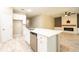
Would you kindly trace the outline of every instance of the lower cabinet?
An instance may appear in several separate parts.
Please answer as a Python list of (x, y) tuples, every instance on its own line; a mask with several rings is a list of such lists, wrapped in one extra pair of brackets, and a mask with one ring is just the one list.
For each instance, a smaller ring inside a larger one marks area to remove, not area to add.
[(34, 50), (32, 51), (39, 52), (57, 52), (58, 50), (58, 36), (56, 35), (49, 37), (48, 37), (38, 34), (31, 33), (31, 38), (30, 42), (31, 48)]
[(37, 35), (38, 43), (38, 52), (43, 52), (47, 51), (47, 37), (41, 35)]

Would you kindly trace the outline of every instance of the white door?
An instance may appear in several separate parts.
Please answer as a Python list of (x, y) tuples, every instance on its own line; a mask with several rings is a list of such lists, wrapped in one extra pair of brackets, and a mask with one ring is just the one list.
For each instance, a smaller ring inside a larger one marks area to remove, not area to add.
[(23, 35), (23, 24), (22, 20), (13, 20), (13, 33), (14, 37), (16, 35)]
[(13, 22), (12, 16), (13, 14), (13, 10), (11, 8), (7, 7), (2, 7), (0, 10), (0, 43), (2, 41), (3, 42), (9, 40), (13, 38), (13, 33), (12, 35), (13, 30), (13, 26), (12, 28)]

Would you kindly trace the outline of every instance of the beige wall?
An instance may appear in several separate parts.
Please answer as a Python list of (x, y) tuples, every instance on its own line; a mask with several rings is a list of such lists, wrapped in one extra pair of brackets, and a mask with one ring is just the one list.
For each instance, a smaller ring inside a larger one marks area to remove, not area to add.
[(47, 28), (51, 29), (54, 28), (54, 21), (52, 17), (48, 15), (43, 15), (35, 17), (30, 20), (30, 27), (34, 27), (35, 29), (35, 27), (42, 28)]

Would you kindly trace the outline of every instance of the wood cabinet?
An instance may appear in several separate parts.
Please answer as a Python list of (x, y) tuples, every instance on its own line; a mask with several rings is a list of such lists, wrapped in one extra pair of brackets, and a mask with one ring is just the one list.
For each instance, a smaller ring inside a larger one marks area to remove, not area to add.
[(77, 14), (77, 28), (79, 28), (79, 14)]
[(54, 21), (55, 25), (53, 26), (57, 27), (61, 27), (62, 23), (62, 21), (61, 17), (57, 17), (53, 19), (56, 19)]

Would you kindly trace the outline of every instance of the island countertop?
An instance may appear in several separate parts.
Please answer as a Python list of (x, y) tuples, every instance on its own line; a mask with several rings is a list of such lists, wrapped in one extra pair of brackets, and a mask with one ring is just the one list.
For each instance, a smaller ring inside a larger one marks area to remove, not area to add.
[(55, 30), (49, 29), (40, 28), (36, 28), (32, 30), (31, 31), (31, 32), (36, 33), (42, 35), (49, 37), (54, 36), (52, 35), (57, 35), (63, 31), (59, 30)]

